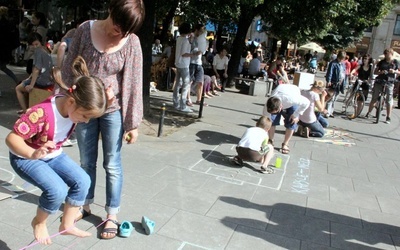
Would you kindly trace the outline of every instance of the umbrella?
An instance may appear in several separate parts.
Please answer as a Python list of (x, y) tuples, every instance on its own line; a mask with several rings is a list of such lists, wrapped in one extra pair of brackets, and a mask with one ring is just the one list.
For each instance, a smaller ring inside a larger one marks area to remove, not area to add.
[[(393, 59), (395, 59), (399, 61), (400, 61), (400, 54), (395, 51), (394, 51), (393, 55)], [(379, 59), (383, 59), (385, 57), (383, 54), (379, 56)]]
[(312, 42), (305, 44), (299, 47), (298, 50), (311, 50), (311, 52), (317, 51), (319, 53), (325, 53), (325, 51), (321, 46), (316, 43)]

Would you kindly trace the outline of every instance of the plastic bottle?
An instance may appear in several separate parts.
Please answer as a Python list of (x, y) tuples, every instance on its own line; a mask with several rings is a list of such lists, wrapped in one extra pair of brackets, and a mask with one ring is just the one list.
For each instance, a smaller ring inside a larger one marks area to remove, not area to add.
[(278, 156), (276, 159), (275, 163), (275, 167), (277, 168), (281, 168), (282, 164), (282, 158)]

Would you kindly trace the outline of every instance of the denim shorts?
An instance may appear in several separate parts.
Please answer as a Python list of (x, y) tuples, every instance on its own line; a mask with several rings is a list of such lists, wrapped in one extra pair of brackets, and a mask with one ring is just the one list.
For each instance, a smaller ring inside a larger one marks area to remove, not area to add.
[(298, 125), (294, 123), (292, 124), (290, 120), (290, 116), (296, 111), (298, 107), (296, 106), (292, 106), (286, 109), (282, 109), (280, 112), (273, 114), (271, 114), (272, 126), (275, 126), (280, 125), (280, 122), (282, 115), (284, 119), (284, 124), (285, 128), (292, 130), (296, 130), (298, 126)]

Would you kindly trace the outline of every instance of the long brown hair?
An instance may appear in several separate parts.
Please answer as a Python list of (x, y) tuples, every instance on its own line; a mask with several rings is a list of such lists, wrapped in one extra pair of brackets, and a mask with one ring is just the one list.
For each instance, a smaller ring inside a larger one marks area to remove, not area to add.
[(126, 36), (131, 33), (138, 31), (142, 24), (145, 16), (145, 9), (144, 4), (142, 0), (111, 0), (109, 7), (110, 16), (114, 24), (119, 26), (124, 36)]
[(101, 114), (105, 113), (107, 106), (107, 102), (106, 93), (103, 82), (98, 78), (90, 75), (85, 61), (80, 55), (73, 61), (73, 72), (75, 76), (74, 81), (70, 88), (63, 82), (60, 69), (57, 67), (53, 67), (52, 75), (54, 82), (58, 84), (60, 88), (64, 90), (66, 94), (74, 99), (76, 104), (77, 108), (82, 108), (86, 110), (93, 110)]

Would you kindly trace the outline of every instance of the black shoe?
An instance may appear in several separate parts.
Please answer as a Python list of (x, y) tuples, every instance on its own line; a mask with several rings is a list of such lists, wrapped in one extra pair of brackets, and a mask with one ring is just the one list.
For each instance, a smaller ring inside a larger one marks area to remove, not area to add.
[(391, 120), (390, 117), (387, 117), (385, 122), (386, 124), (390, 124)]

